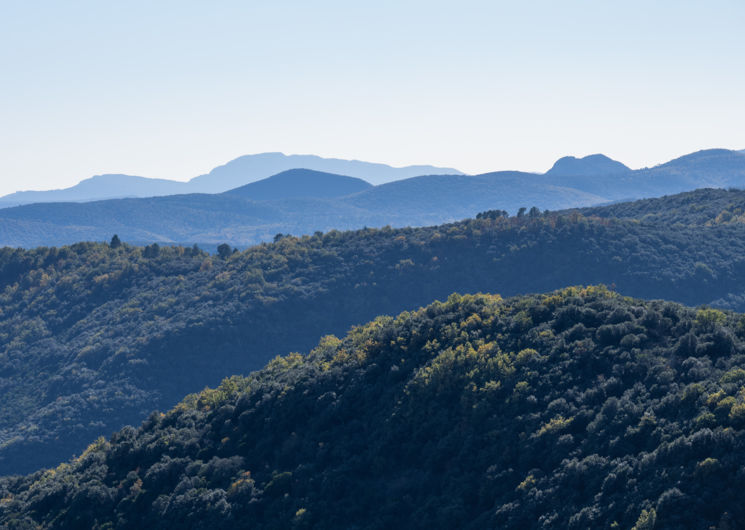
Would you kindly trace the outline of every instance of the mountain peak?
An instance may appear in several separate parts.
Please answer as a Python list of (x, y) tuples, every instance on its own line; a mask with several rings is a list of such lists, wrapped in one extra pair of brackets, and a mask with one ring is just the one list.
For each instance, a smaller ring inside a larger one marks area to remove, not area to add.
[(602, 176), (622, 174), (627, 173), (632, 171), (629, 167), (602, 154), (594, 154), (579, 158), (572, 156), (566, 156), (559, 159), (546, 174), (553, 176)]
[(278, 173), (269, 177), (225, 192), (226, 194), (243, 196), (253, 200), (279, 200), (293, 198), (332, 198), (345, 196), (371, 188), (371, 184), (359, 178), (302, 168), (295, 168)]

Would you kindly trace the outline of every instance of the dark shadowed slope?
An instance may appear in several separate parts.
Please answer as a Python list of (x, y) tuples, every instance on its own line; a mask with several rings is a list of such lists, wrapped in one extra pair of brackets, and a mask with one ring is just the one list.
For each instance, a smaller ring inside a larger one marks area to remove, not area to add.
[(345, 338), (325, 337), (308, 357), (295, 354), (276, 358), (261, 373), (228, 379), (218, 388), (190, 396), (167, 414), (153, 414), (138, 428), (129, 427), (92, 443), (79, 459), (27, 477), (0, 480), (0, 523), (12, 528), (322, 528), (326, 529), (441, 528), (624, 528), (628, 529), (735, 528), (745, 519), (743, 462), (745, 458), (744, 315), (626, 298), (602, 288), (588, 287), (504, 300), (497, 296), (457, 296), (396, 317), (383, 317), (351, 331)]
[(256, 201), (278, 200), (302, 198), (320, 198), (324, 199), (340, 197), (363, 191), (373, 187), (367, 182), (358, 178), (304, 169), (291, 169), (265, 179), (225, 192), (227, 194), (244, 197)]

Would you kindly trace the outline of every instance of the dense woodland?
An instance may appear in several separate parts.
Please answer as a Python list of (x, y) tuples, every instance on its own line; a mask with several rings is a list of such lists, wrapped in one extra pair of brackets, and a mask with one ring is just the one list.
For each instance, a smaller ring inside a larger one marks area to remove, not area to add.
[(710, 226), (745, 222), (745, 191), (733, 189), (728, 190), (711, 188), (693, 191), (670, 196), (620, 203), (599, 207), (584, 208), (579, 210), (583, 215), (594, 217), (632, 219), (647, 223), (666, 223), (671, 226), (676, 225), (706, 225)]
[[(496, 211), (482, 213), (477, 219), (429, 228), (337, 231), (303, 237), (277, 236), (277, 241), (234, 253), (227, 245), (215, 256), (195, 248), (82, 243), (63, 248), (0, 249), (0, 452), (0, 474), (28, 472), (54, 465), (82, 451), (91, 440), (130, 423), (138, 423), (154, 409), (167, 410), (184, 396), (233, 374), (246, 374), (261, 367), (275, 355), (308, 350), (323, 334), (343, 335), (350, 327), (378, 316), (416, 308), (456, 292), (490, 292), (505, 295), (546, 291), (569, 285), (600, 282), (631, 296), (676, 300), (690, 305), (707, 304), (741, 309), (745, 280), (745, 225), (739, 222), (659, 222), (588, 217), (576, 212), (546, 214), (534, 209), (509, 217)], [(712, 192), (701, 191), (698, 203), (705, 204)], [(744, 192), (721, 192), (737, 201)]]
[(623, 297), (601, 286), (505, 299), (491, 295), (452, 296), (446, 301), (354, 328), (343, 340), (327, 335), (308, 356), (293, 354), (275, 358), (265, 369), (249, 376), (227, 378), (218, 388), (191, 395), (166, 414), (154, 413), (138, 428), (126, 427), (108, 439), (100, 438), (74, 460), (30, 476), (0, 479), (0, 523), (8, 528), (576, 528), (632, 529), (736, 528), (745, 520), (741, 492), (745, 486), (745, 315)]

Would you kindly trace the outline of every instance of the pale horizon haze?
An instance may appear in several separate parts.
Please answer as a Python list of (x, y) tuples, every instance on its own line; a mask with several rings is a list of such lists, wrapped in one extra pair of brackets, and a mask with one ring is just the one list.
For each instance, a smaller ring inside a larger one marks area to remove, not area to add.
[(115, 172), (185, 181), (241, 155), (269, 151), (381, 162), (395, 166), (426, 164), (453, 167), (469, 173), (511, 169), (544, 172), (561, 156), (603, 153), (634, 168), (652, 166), (705, 147), (745, 149), (745, 3), (740, 1), (570, 2), (409, 1), (362, 3), (334, 1), (109, 2), (0, 1), (0, 195), (20, 190), (64, 188), (96, 174)]

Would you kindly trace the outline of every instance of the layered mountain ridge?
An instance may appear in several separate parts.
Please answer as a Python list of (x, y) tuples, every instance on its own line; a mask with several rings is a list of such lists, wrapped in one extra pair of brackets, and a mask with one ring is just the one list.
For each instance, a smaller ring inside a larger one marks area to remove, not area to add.
[(191, 193), (158, 197), (97, 201), (85, 203), (43, 203), (0, 209), (0, 245), (27, 247), (70, 244), (82, 240), (106, 241), (115, 233), (125, 240), (136, 243), (228, 244), (240, 247), (271, 240), (279, 233), (300, 235), (335, 229), (352, 229), (390, 225), (395, 227), (435, 225), (470, 217), (483, 210), (501, 209), (514, 213), (521, 207), (553, 210), (596, 205), (638, 197), (656, 197), (705, 187), (726, 188), (745, 188), (745, 156), (738, 151), (709, 150), (688, 155), (653, 168), (615, 172), (622, 165), (599, 155), (562, 161), (546, 174), (505, 171), (475, 175), (423, 175), (374, 186), (354, 177), (300, 169), (263, 179), (221, 194)]
[(66, 189), (42, 191), (21, 191), (0, 197), (0, 207), (14, 206), (40, 202), (82, 202), (120, 198), (142, 198), (177, 194), (200, 193), (221, 193), (271, 176), (288, 170), (301, 168), (321, 172), (347, 175), (376, 184), (427, 174), (461, 174), (457, 169), (424, 165), (400, 167), (393, 167), (385, 164), (321, 157), (313, 155), (286, 155), (282, 153), (262, 153), (242, 156), (215, 168), (207, 174), (198, 176), (186, 181), (180, 181), (115, 174), (98, 175), (84, 180), (78, 184)]

